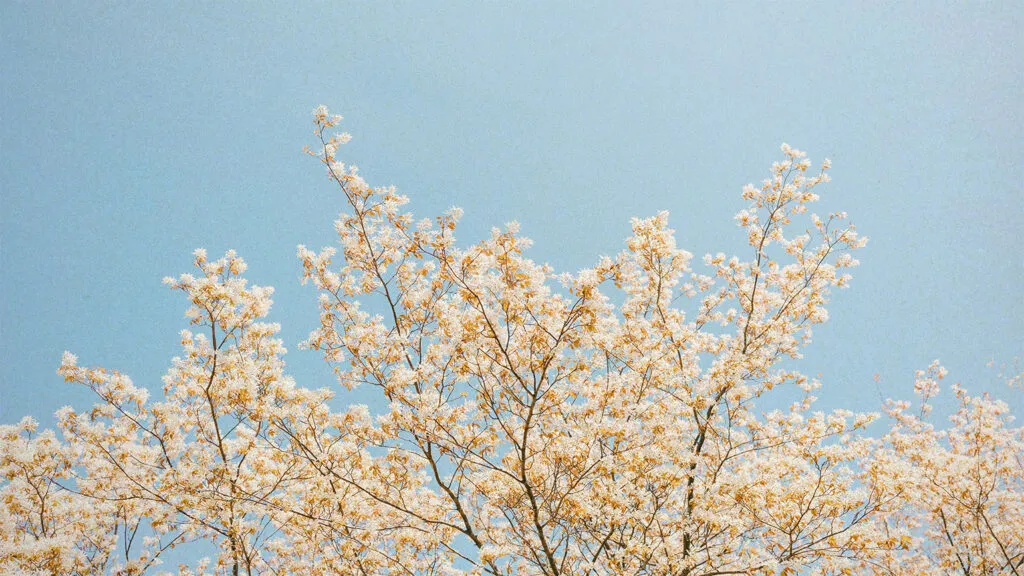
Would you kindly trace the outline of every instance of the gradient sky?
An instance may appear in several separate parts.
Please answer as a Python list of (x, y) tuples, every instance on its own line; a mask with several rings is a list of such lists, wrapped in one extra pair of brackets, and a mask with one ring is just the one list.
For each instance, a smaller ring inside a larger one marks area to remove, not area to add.
[(213, 256), (233, 247), (248, 260), (250, 281), (277, 288), (271, 319), (282, 323), (290, 372), (306, 387), (330, 386), (334, 379), (317, 354), (296, 347), (317, 322), (315, 290), (301, 285), (295, 245), (332, 245), (332, 222), (344, 204), (316, 162), (300, 152), (312, 139), (311, 109), (321, 103), (344, 115), (354, 141), (338, 153), (374, 184), (396, 184), (419, 216), (433, 215), (453, 204), (465, 208), (462, 241), (478, 240), (493, 226), (515, 219), (536, 243), (531, 256), (572, 272), (622, 248), (630, 217), (668, 209), (681, 246), (695, 253), (741, 250), (744, 236), (732, 223), (742, 184), (761, 181), (783, 140), (835, 165), (820, 210), (845, 209), (870, 241), (850, 289), (835, 294), (830, 322), (816, 330), (802, 370), (823, 375), (822, 408), (878, 409), (881, 396), (910, 396), (913, 370), (938, 358), (972, 390), (991, 389), (1021, 409), (1021, 392), (1005, 389), (988, 361), (1009, 362), (1024, 350), (1024, 258), (1020, 237), (1024, 209), (1024, 4), (1015, 1), (966, 4), (800, 3), (579, 3), (323, 3), (57, 2), (4, 0), (0, 6), (0, 298), (0, 424), (31, 414), (47, 424), (60, 405), (88, 406), (90, 393), (65, 385), (55, 373), (63, 349), (74, 351), (84, 364), (120, 369), (154, 391), (176, 352), (186, 302), (161, 284), (161, 277), (189, 271), (192, 249), (205, 246)]

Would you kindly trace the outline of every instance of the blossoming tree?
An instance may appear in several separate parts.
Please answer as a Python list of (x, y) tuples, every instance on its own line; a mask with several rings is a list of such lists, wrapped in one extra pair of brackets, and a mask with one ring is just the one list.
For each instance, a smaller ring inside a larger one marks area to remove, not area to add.
[[(787, 146), (764, 183), (742, 189), (748, 206), (736, 216), (749, 246), (746, 256), (707, 255), (702, 274), (691, 268), (691, 254), (677, 247), (666, 213), (634, 221), (624, 252), (575, 274), (559, 274), (525, 256), (529, 243), (512, 223), (469, 248), (455, 244), (459, 210), (416, 222), (394, 188), (372, 188), (334, 155), (349, 136), (330, 134), (340, 119), (321, 108), (315, 112), (318, 157), (345, 198), (348, 211), (335, 223), (341, 249), (298, 250), (305, 278), (320, 291), (320, 324), (305, 343), (332, 364), (341, 390), (368, 385), (379, 391), (378, 411), (360, 405), (332, 411), (333, 389), (302, 388), (285, 374), (277, 325), (265, 322), (273, 290), (246, 284), (244, 262), (232, 251), (216, 261), (197, 250), (194, 272), (166, 282), (188, 298), (190, 321), (158, 402), (120, 373), (82, 367), (67, 353), (59, 370), (65, 380), (90, 387), (99, 401), (91, 410), (58, 412), (58, 432), (38, 432), (32, 419), (0, 428), (0, 570), (47, 574), (139, 574), (158, 570), (166, 550), (203, 541), (212, 558), (178, 567), (181, 574), (624, 574), (709, 576), (719, 574), (1019, 574), (1024, 567), (1024, 435), (1012, 426), (1005, 404), (954, 387), (960, 405), (947, 431), (925, 422), (941, 367), (920, 374), (917, 386), (924, 408), (915, 417), (907, 403), (889, 403), (891, 430), (881, 438), (865, 433), (876, 415), (812, 411), (817, 382), (793, 369), (814, 325), (824, 322), (830, 289), (847, 285), (854, 251), (865, 243), (841, 213), (820, 217), (807, 213), (827, 175), (827, 160), (816, 174), (803, 153)], [(757, 401), (782, 385), (799, 387), (804, 398), (786, 410), (761, 412)]]

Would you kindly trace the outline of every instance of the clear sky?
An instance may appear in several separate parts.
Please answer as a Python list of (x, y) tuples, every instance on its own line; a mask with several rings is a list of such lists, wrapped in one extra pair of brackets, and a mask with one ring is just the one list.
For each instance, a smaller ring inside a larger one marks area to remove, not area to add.
[(292, 2), (3, 2), (0, 6), (0, 291), (0, 424), (31, 414), (45, 422), (63, 404), (88, 405), (89, 393), (66, 386), (55, 373), (63, 349), (74, 351), (85, 364), (119, 369), (155, 391), (176, 350), (186, 302), (161, 284), (161, 278), (189, 270), (192, 249), (205, 246), (213, 256), (233, 247), (248, 260), (250, 281), (277, 287), (272, 319), (282, 323), (290, 370), (305, 387), (331, 385), (334, 379), (317, 354), (296, 347), (317, 322), (315, 289), (301, 285), (295, 245), (328, 246), (342, 199), (302, 147), (313, 142), (310, 111), (319, 103), (345, 115), (354, 140), (338, 156), (359, 166), (371, 184), (396, 184), (423, 217), (457, 204), (465, 209), (464, 242), (481, 238), (491, 226), (515, 219), (535, 241), (534, 258), (571, 272), (621, 249), (631, 215), (647, 216), (667, 208), (681, 245), (694, 253), (739, 250), (744, 234), (732, 224), (742, 184), (762, 180), (783, 141), (835, 163), (821, 209), (845, 209), (870, 241), (850, 289), (835, 294), (830, 323), (816, 330), (803, 370), (823, 375), (822, 406), (876, 410), (880, 396), (910, 396), (913, 371), (940, 357), (956, 380), (1009, 397), (985, 363), (1010, 361), (1024, 350), (1024, 259), (1020, 241), (1024, 208), (1024, 4), (1014, 1), (979, 3), (667, 3), (323, 2), (294, 7)]

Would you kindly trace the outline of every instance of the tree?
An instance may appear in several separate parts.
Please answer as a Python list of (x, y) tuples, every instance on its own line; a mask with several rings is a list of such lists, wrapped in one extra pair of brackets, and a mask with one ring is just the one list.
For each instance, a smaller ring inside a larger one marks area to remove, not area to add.
[[(68, 381), (91, 388), (99, 399), (92, 411), (59, 411), (58, 432), (37, 433), (32, 419), (0, 429), (0, 569), (48, 574), (141, 574), (157, 566), (164, 551), (196, 540), (211, 544), (216, 559), (180, 569), (182, 574), (632, 574), (706, 576), (718, 574), (1019, 573), (1024, 562), (1023, 430), (1011, 428), (1005, 405), (955, 389), (961, 403), (950, 431), (938, 432), (897, 402), (887, 406), (894, 426), (881, 438), (864, 433), (877, 415), (812, 411), (817, 383), (792, 368), (816, 325), (826, 321), (830, 289), (848, 285), (853, 251), (866, 243), (841, 212), (823, 218), (805, 214), (827, 177), (828, 161), (814, 175), (804, 153), (786, 146), (763, 184), (742, 189), (749, 206), (736, 216), (750, 246), (747, 258), (707, 255), (705, 275), (692, 271), (691, 254), (677, 247), (666, 213), (634, 221), (624, 252), (570, 276), (527, 258), (529, 243), (512, 223), (470, 248), (458, 248), (454, 237), (461, 210), (416, 222), (394, 188), (373, 188), (334, 155), (348, 135), (329, 135), (341, 119), (320, 108), (314, 112), (320, 159), (350, 210), (335, 223), (342, 251), (298, 249), (305, 278), (320, 291), (320, 326), (305, 343), (333, 365), (341, 389), (370, 385), (379, 391), (383, 410), (374, 416), (365, 405), (332, 411), (333, 390), (301, 388), (285, 374), (277, 325), (265, 322), (273, 289), (247, 285), (244, 262), (233, 251), (214, 261), (198, 249), (194, 272), (165, 280), (188, 297), (190, 324), (157, 403), (122, 374), (80, 366), (68, 352), (58, 372)], [(761, 413), (756, 403), (782, 386), (798, 387), (804, 398), (787, 409)], [(937, 364), (917, 382), (932, 397)]]
[(999, 574), (1021, 574), (1024, 570), (1024, 428), (1013, 428), (1007, 405), (988, 396), (971, 396), (959, 383), (952, 386), (957, 403), (949, 429), (939, 430), (927, 421), (931, 410), (929, 402), (939, 391), (938, 382), (947, 373), (937, 362), (916, 374), (915, 391), (921, 399), (918, 415), (909, 413), (910, 403), (890, 401), (886, 409), (895, 424), (886, 437), (885, 458), (902, 459), (910, 505), (899, 520), (926, 536), (916, 548), (917, 554), (904, 562), (907, 574), (911, 565), (920, 573)]

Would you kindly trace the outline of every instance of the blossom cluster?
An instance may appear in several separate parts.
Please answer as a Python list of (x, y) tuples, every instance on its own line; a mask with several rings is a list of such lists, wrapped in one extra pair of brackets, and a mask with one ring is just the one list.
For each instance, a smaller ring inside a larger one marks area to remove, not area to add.
[[(1024, 568), (1024, 431), (1013, 427), (1006, 404), (952, 386), (959, 405), (947, 428), (927, 419), (945, 371), (937, 362), (916, 377), (920, 408), (893, 400), (885, 407), (890, 429), (880, 437), (866, 433), (880, 415), (815, 409), (817, 381), (794, 369), (817, 324), (825, 323), (832, 290), (849, 285), (854, 252), (866, 243), (843, 213), (811, 214), (830, 162), (815, 171), (804, 153), (785, 144), (766, 181), (742, 188), (746, 207), (735, 217), (748, 243), (743, 255), (707, 254), (695, 269), (693, 255), (678, 246), (666, 212), (633, 221), (624, 250), (574, 274), (560, 274), (526, 256), (530, 243), (512, 223), (467, 247), (454, 240), (461, 210), (417, 222), (394, 187), (373, 187), (335, 155), (350, 136), (329, 134), (341, 120), (322, 107), (314, 112), (319, 160), (344, 197), (346, 212), (335, 222), (338, 248), (297, 248), (304, 279), (319, 291), (319, 324), (303, 345), (321, 352), (336, 374), (337, 388), (301, 387), (286, 373), (278, 325), (267, 322), (273, 290), (246, 282), (244, 261), (232, 251), (215, 260), (196, 250), (193, 271), (165, 282), (186, 297), (188, 325), (156, 399), (121, 373), (83, 366), (68, 352), (58, 371), (66, 381), (92, 389), (98, 402), (89, 411), (60, 410), (57, 431), (39, 431), (31, 418), (0, 429), (0, 571), (48, 574), (142, 574), (162, 570), (170, 549), (204, 543), (212, 556), (177, 568), (179, 574), (685, 575), (748, 574), (1011, 574)], [(379, 411), (360, 405), (332, 410), (334, 392), (372, 386)], [(797, 390), (802, 399), (784, 410), (762, 411), (762, 398), (782, 386)]]

